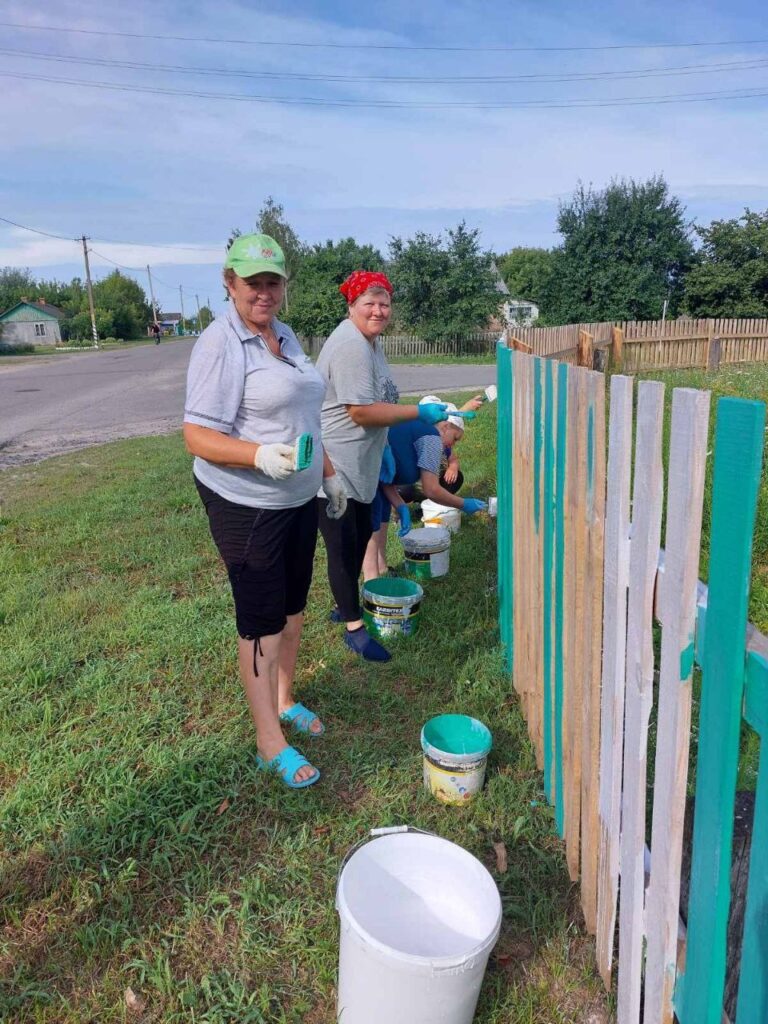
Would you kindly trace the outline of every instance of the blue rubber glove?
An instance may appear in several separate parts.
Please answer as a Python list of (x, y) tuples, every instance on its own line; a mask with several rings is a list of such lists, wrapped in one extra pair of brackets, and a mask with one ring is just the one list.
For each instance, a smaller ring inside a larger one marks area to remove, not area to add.
[(433, 425), (437, 423), (448, 419), (447, 406), (445, 403), (428, 403), (418, 405), (418, 419), (422, 422), (428, 425)]
[(412, 524), (410, 510), (407, 504), (404, 504), (397, 509), (397, 511), (400, 521), (400, 526), (397, 532), (398, 537), (403, 537), (412, 530)]
[(469, 497), (463, 499), (462, 512), (471, 515), (487, 509), (487, 503), (479, 499)]
[(383, 450), (381, 467), (379, 479), (381, 483), (388, 484), (394, 480), (396, 470), (395, 459), (391, 448), (388, 443)]

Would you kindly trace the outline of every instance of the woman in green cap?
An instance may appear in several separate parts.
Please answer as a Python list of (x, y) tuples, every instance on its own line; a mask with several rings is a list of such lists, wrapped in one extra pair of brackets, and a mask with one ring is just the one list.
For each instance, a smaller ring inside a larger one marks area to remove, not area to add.
[[(235, 604), (240, 674), (255, 725), (259, 767), (278, 772), (290, 788), (303, 788), (317, 781), (321, 773), (284, 739), (282, 724), (289, 725), (306, 738), (317, 738), (325, 730), (318, 716), (296, 701), (292, 691), (304, 610), (311, 580), (318, 525), (317, 491), (321, 487), (327, 499), (326, 516), (341, 517), (346, 510), (346, 495), (322, 446), (320, 417), (326, 386), (289, 327), (276, 318), (285, 296), (285, 257), (274, 238), (256, 234), (238, 237), (229, 249), (223, 276), (230, 300), (229, 308), (202, 332), (193, 349), (188, 374), (183, 434), (187, 448), (194, 456), (194, 479), (208, 516), (212, 535), (228, 573)], [(309, 434), (314, 455), (306, 469), (297, 458), (296, 440)]]

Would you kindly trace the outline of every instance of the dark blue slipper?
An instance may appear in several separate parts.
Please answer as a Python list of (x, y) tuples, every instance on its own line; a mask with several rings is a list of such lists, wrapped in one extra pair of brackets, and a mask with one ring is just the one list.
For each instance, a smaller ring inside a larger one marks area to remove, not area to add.
[(362, 626), (353, 631), (345, 630), (344, 641), (350, 650), (360, 655), (366, 660), (376, 662), (386, 662), (391, 659), (391, 655), (386, 649), (367, 633), (366, 628)]

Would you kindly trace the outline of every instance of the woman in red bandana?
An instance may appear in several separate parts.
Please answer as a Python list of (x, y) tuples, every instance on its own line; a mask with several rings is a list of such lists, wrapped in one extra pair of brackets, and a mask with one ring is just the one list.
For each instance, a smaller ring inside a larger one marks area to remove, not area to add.
[(344, 642), (353, 651), (369, 661), (389, 661), (387, 650), (365, 631), (360, 610), (359, 579), (367, 544), (372, 532), (371, 506), (381, 477), (386, 478), (387, 427), (415, 418), (433, 424), (448, 418), (444, 404), (402, 405), (379, 339), (391, 319), (392, 285), (384, 273), (356, 270), (339, 287), (348, 305), (348, 316), (326, 340), (316, 367), (328, 384), (322, 411), (322, 442), (349, 499), (345, 514), (337, 520), (321, 515), (321, 530), (327, 550), (329, 583), (337, 606), (330, 615), (333, 621), (346, 624)]

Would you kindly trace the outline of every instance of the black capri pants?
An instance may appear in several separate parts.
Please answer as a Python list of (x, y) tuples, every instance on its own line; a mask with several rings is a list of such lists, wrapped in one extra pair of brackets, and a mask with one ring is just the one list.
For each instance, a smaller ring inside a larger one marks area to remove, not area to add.
[(316, 497), (299, 507), (283, 509), (264, 509), (236, 504), (222, 497), (195, 478), (195, 483), (207, 513), (212, 536), (228, 572), (235, 606), (237, 630), (242, 639), (259, 641), (261, 637), (279, 634), (286, 624), (287, 617), (304, 611), (311, 582), (318, 527), (318, 513)]
[(320, 529), (326, 547), (329, 585), (343, 621), (349, 622), (361, 619), (359, 580), (367, 545), (372, 533), (372, 507), (370, 503), (365, 504), (349, 497), (345, 514), (340, 519), (330, 519), (325, 513), (326, 499), (317, 499)]

